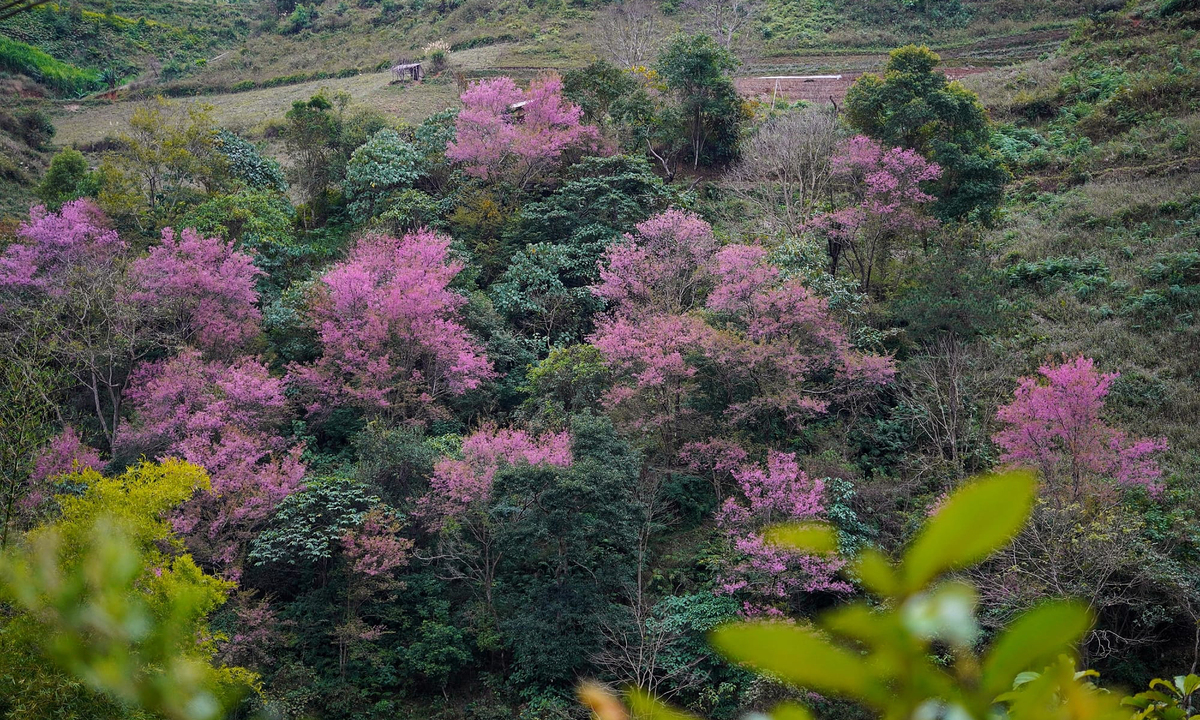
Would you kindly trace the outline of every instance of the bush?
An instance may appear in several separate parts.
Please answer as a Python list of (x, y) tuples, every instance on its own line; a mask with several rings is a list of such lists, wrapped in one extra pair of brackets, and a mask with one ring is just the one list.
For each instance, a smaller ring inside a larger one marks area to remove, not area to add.
[(53, 157), (48, 172), (36, 189), (36, 194), (49, 208), (57, 210), (63, 203), (73, 200), (84, 194), (82, 190), (89, 176), (88, 163), (81, 153), (69, 148), (61, 151)]

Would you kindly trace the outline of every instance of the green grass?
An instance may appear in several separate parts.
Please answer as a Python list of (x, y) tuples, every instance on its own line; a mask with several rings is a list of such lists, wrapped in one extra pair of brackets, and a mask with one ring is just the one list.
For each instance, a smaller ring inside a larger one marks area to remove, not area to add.
[(99, 74), (94, 71), (81, 69), (63, 62), (36, 48), (24, 43), (0, 36), (0, 68), (16, 73), (24, 74), (61, 93), (71, 95), (78, 95), (99, 87)]

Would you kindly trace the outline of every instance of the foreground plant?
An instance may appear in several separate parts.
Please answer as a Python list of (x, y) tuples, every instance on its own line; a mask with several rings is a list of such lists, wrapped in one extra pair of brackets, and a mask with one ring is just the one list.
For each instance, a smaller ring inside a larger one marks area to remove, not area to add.
[[(741, 622), (717, 629), (711, 640), (728, 658), (801, 689), (853, 699), (886, 720), (927, 719), (965, 720), (997, 717), (1096, 720), (1127, 717), (1114, 698), (1077, 679), (1069, 654), (1087, 632), (1092, 620), (1084, 606), (1068, 600), (1049, 602), (1022, 615), (994, 639), (986, 653), (976, 652), (981, 632), (975, 617), (976, 591), (946, 575), (977, 564), (1010, 541), (1029, 518), (1037, 486), (1032, 474), (1018, 472), (979, 479), (948, 498), (896, 564), (871, 548), (846, 563), (849, 574), (878, 599), (878, 603), (858, 602), (827, 611), (811, 626), (775, 621)], [(833, 554), (838, 544), (834, 529), (817, 523), (776, 526), (766, 537), (778, 545), (817, 556)], [(634, 717), (679, 720), (690, 717), (635, 689), (628, 694), (628, 705)], [(602, 720), (627, 717), (625, 708), (598, 686), (586, 686), (580, 696)], [(803, 706), (785, 701), (769, 713), (775, 720), (805, 720), (811, 716)], [(1040, 672), (1014, 688), (1014, 677), (1032, 669)]]

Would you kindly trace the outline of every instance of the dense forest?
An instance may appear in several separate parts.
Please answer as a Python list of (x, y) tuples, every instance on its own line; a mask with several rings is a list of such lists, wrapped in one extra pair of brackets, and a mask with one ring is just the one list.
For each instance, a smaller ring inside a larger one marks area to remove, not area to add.
[(1200, 7), (1192, 0), (1140, 2), (677, 0), (213, 3), (112, 0), (101, 5), (13, 3), (0, 18), (0, 718), (288, 718), (858, 720), (1184, 720), (1200, 711), (1200, 137)]

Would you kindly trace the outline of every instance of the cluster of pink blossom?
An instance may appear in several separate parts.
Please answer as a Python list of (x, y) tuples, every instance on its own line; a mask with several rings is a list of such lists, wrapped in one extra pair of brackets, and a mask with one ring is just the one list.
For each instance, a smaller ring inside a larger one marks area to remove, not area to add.
[(726, 420), (735, 424), (751, 423), (767, 414), (778, 414), (794, 425), (827, 410), (831, 401), (842, 400), (888, 383), (894, 373), (890, 358), (854, 351), (842, 326), (833, 319), (826, 302), (795, 281), (783, 281), (762, 248), (744, 245), (718, 246), (708, 225), (696, 217), (673, 209), (638, 226), (638, 234), (608, 249), (601, 263), (601, 284), (593, 291), (610, 303), (610, 312), (599, 320), (591, 341), (604, 355), (609, 365), (624, 377), (607, 397), (610, 408), (623, 411), (637, 430), (658, 432), (664, 447), (676, 449), (679, 429), (691, 412), (688, 400), (696, 390), (702, 365), (709, 385), (722, 393)]
[(35, 461), (35, 465), (30, 479), (34, 483), (43, 483), (54, 478), (78, 472), (85, 469), (100, 470), (105, 466), (96, 450), (86, 445), (74, 428), (67, 426), (41, 452)]
[(229, 353), (259, 334), (261, 314), (256, 305), (255, 278), (262, 273), (254, 265), (251, 257), (234, 249), (233, 244), (216, 237), (205, 237), (191, 228), (178, 233), (167, 227), (162, 232), (160, 244), (152, 247), (147, 255), (133, 262), (131, 271), (136, 289), (132, 299), (158, 309), (175, 326), (172, 334), (209, 352)]
[(488, 358), (456, 317), (466, 298), (448, 287), (463, 266), (449, 257), (449, 238), (423, 229), (400, 238), (371, 234), (360, 239), (348, 257), (325, 273), (311, 309), (324, 355), (313, 365), (291, 367), (294, 380), (314, 394), (308, 412), (318, 413), (339, 402), (348, 402), (372, 412), (411, 421), (438, 415), (437, 399), (462, 393), (495, 376)]
[(67, 426), (40, 451), (35, 461), (26, 495), (20, 500), (19, 507), (26, 512), (38, 506), (52, 494), (51, 482), (57, 478), (87, 470), (101, 471), (105, 465), (98, 452), (84, 443), (73, 427)]
[(831, 160), (832, 179), (846, 190), (845, 206), (816, 216), (807, 225), (808, 229), (826, 237), (830, 243), (831, 271), (836, 274), (840, 258), (845, 255), (864, 290), (869, 290), (874, 264), (882, 253), (882, 244), (891, 238), (917, 235), (936, 226), (938, 221), (923, 214), (922, 207), (937, 199), (920, 188), (921, 183), (938, 179), (942, 173), (940, 166), (926, 160), (914, 150), (902, 148), (887, 149), (868, 137), (860, 135), (845, 141)]
[(568, 148), (582, 148), (597, 151), (602, 147), (597, 127), (581, 123), (582, 110), (562, 97), (562, 79), (553, 73), (535, 79), (527, 90), (522, 90), (508, 77), (479, 80), (461, 95), (463, 107), (456, 120), (456, 137), (446, 148), (446, 158), (463, 164), (467, 173), (490, 180), (511, 173), (518, 184), (523, 184), (545, 166), (558, 160)]
[(695, 215), (676, 209), (670, 209), (636, 225), (636, 235), (626, 235), (623, 241), (609, 248), (600, 267), (601, 282), (593, 292), (626, 315), (654, 313), (676, 314), (686, 312), (700, 304), (708, 282), (707, 272), (709, 260), (720, 246), (709, 224)]
[(420, 502), (419, 514), (423, 516), (431, 527), (439, 527), (446, 518), (457, 517), (469, 507), (484, 504), (488, 501), (494, 477), (503, 466), (524, 463), (532, 465), (544, 464), (567, 468), (572, 463), (571, 438), (567, 432), (553, 432), (534, 437), (524, 430), (500, 428), (488, 425), (481, 428), (463, 440), (462, 458), (444, 458), (436, 463), (430, 482), (430, 491)]
[(408, 564), (413, 544), (411, 540), (399, 536), (402, 524), (391, 512), (377, 507), (367, 513), (359, 527), (347, 533), (342, 539), (343, 550), (351, 571), (357, 575), (369, 577), (385, 576)]
[(107, 219), (91, 200), (82, 199), (66, 203), (58, 213), (49, 213), (43, 205), (31, 208), (29, 221), (21, 224), (17, 231), (18, 241), (6, 246), (0, 254), (0, 291), (39, 290), (55, 294), (62, 292), (66, 271), (73, 267), (106, 267), (127, 248), (115, 231), (107, 227)]
[(836, 559), (811, 556), (765, 542), (762, 531), (771, 524), (820, 518), (824, 513), (822, 481), (810, 479), (797, 465), (795, 454), (772, 451), (768, 454), (766, 469), (756, 465), (744, 465), (731, 471), (743, 497), (727, 499), (716, 517), (719, 525), (726, 532), (737, 558), (724, 568), (720, 588), (723, 593), (747, 597), (742, 607), (746, 614), (781, 614), (780, 606), (798, 592), (849, 593), (853, 588), (835, 576), (843, 563)]
[(185, 349), (173, 358), (143, 366), (135, 373), (128, 395), (138, 422), (125, 426), (118, 438), (118, 449), (127, 453), (142, 451), (160, 457), (172, 455), (205, 468), (212, 479), (212, 493), (196, 497), (185, 506), (175, 520), (176, 530), (190, 537), (194, 549), (205, 559), (218, 562), (234, 573), (241, 545), (255, 525), (266, 519), (279, 501), (301, 488), (306, 468), (300, 458), (302, 446), (290, 446), (277, 430), (288, 414), (283, 381), (272, 377), (259, 359), (244, 356), (231, 364), (205, 360), (196, 349)]
[(1053, 492), (1078, 500), (1084, 492), (1099, 490), (1096, 481), (1108, 479), (1124, 486), (1141, 486), (1156, 494), (1161, 491), (1161, 469), (1152, 454), (1168, 449), (1165, 438), (1131, 440), (1121, 431), (1108, 426), (1101, 417), (1105, 399), (1119, 374), (1098, 372), (1092, 359), (1080, 356), (1056, 366), (1044, 365), (1039, 368), (1040, 377), (1025, 377), (1019, 381), (1013, 402), (999, 408), (997, 418), (1007, 426), (992, 439), (1004, 450), (1001, 461), (1008, 464), (1029, 466), (1039, 470), (1045, 482)]

